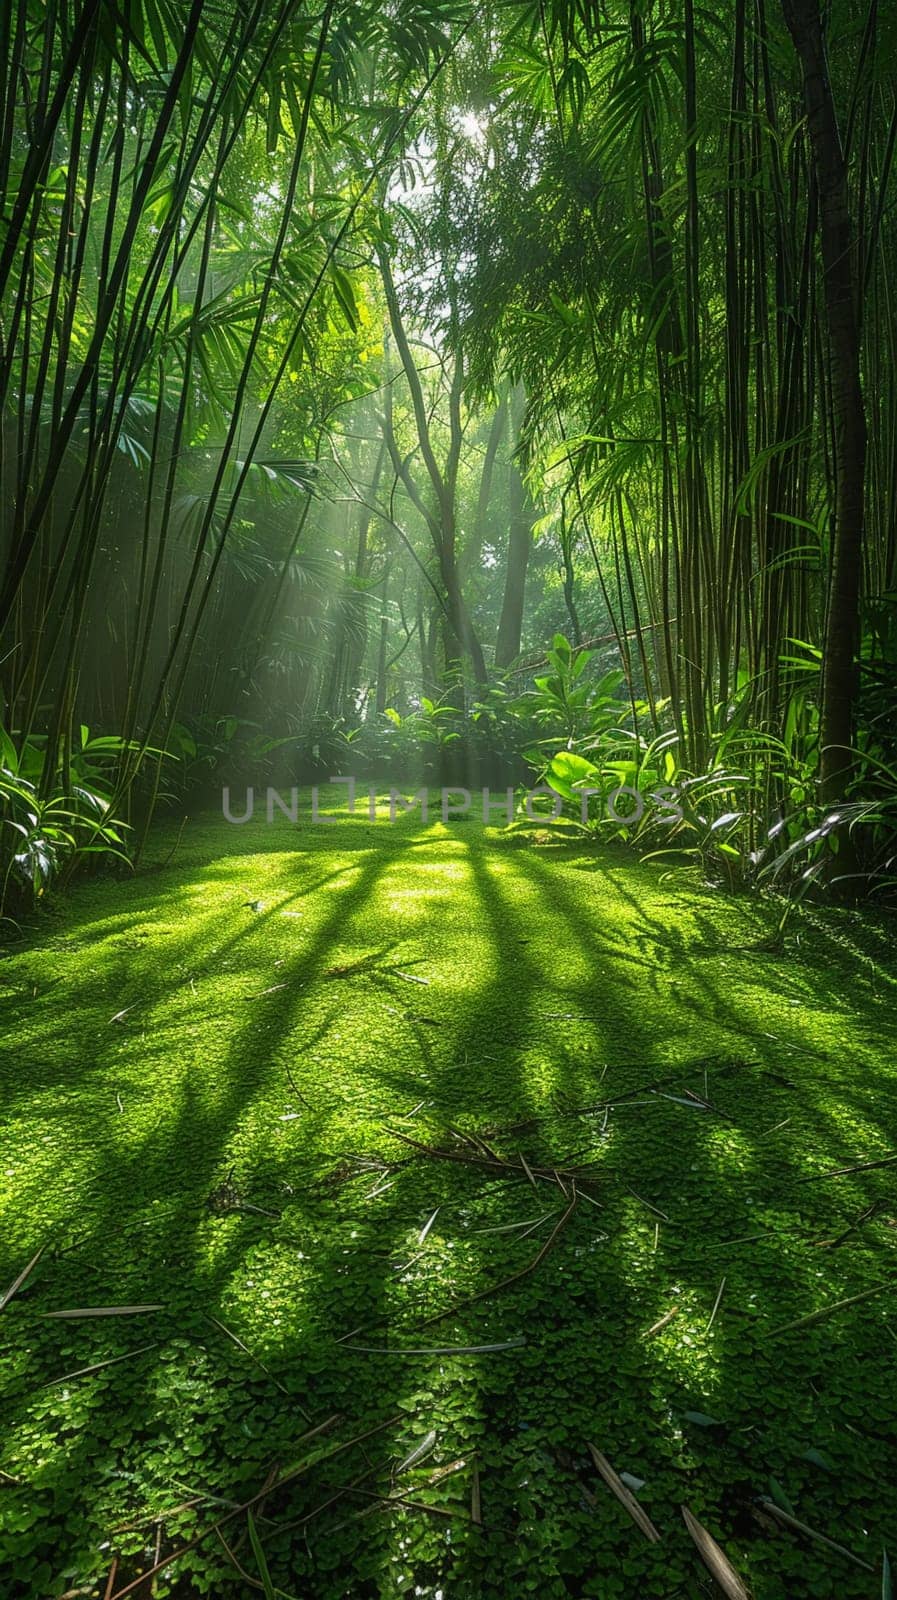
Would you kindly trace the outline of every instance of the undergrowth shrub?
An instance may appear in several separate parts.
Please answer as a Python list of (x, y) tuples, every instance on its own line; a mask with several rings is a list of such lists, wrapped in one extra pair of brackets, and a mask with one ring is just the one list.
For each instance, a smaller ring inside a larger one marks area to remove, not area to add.
[(587, 675), (591, 653), (557, 635), (547, 656), (551, 672), (538, 678), (521, 702), (540, 728), (540, 737), (525, 750), (533, 772), (563, 801), (563, 815), (519, 823), (597, 838), (613, 835), (631, 844), (646, 859), (691, 862), (732, 889), (758, 885), (801, 895), (815, 884), (887, 892), (897, 887), (897, 769), (874, 752), (872, 732), (867, 728), (844, 805), (825, 806), (818, 792), (818, 716), (799, 674), (819, 667), (805, 652), (784, 663), (797, 669), (780, 736), (749, 725), (750, 683), (744, 683), (728, 705), (718, 706), (702, 765), (690, 764), (679, 729), (653, 730), (669, 708), (619, 699), (623, 673), (604, 673), (596, 682)]
[(86, 725), (80, 728), (77, 743), (61, 755), (52, 772), (46, 771), (46, 742), (40, 735), (18, 740), (0, 725), (0, 913), (36, 902), (55, 881), (66, 882), (74, 866), (99, 857), (127, 862), (126, 823), (116, 812), (113, 773), (127, 747), (117, 736), (92, 736)]

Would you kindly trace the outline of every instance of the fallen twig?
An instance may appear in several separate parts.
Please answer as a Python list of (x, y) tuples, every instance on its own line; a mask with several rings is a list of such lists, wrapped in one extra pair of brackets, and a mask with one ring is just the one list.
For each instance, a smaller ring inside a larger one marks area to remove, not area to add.
[[(156, 1534), (154, 1550), (154, 1564), (158, 1565), (161, 1553), (163, 1528), (161, 1519), (158, 1519), (155, 1525), (156, 1529)], [(152, 1600), (155, 1594), (155, 1579), (151, 1579), (150, 1584), (149, 1595)], [(111, 1579), (110, 1581), (110, 1590), (111, 1588)]]
[(521, 1222), (498, 1225), (472, 1230), (474, 1235), (518, 1232), (523, 1229), (530, 1230), (540, 1225), (550, 1217), (556, 1214), (555, 1212), (548, 1212), (535, 1219), (525, 1219)]
[(705, 1096), (699, 1096), (693, 1091), (686, 1088), (685, 1095), (691, 1100), (717, 1115), (729, 1121), (734, 1122), (735, 1120), (730, 1114), (714, 1104), (706, 1097), (707, 1081), (706, 1069), (704, 1078), (705, 1088)]
[(654, 1336), (670, 1323), (679, 1313), (680, 1307), (677, 1305), (673, 1307), (651, 1326), (642, 1337), (647, 1338)]
[(315, 1108), (312, 1104), (302, 1093), (299, 1089), (292, 1074), (289, 1064), (284, 1063), (284, 1069), (288, 1082), (297, 1100), (310, 1111), (314, 1112)]
[[(509, 1177), (520, 1178), (521, 1166), (500, 1156), (478, 1135), (465, 1134), (455, 1129), (449, 1129), (469, 1147), (463, 1150), (431, 1145), (389, 1126), (386, 1131), (393, 1137), (422, 1154), (435, 1159), (452, 1161), (456, 1163), (483, 1167), (487, 1171), (501, 1173)], [(572, 1169), (538, 1166), (524, 1163), (523, 1170), (530, 1181), (539, 1180), (563, 1185), (564, 1179), (569, 1183), (595, 1181)], [(521, 1153), (519, 1159), (524, 1162)]]
[(759, 1502), (763, 1510), (784, 1526), (834, 1550), (856, 1565), (869, 1572), (874, 1572), (874, 1567), (857, 1556), (843, 1545), (818, 1532), (794, 1516), (786, 1512), (771, 1499), (765, 1496), (760, 1498)]
[(470, 1307), (491, 1296), (498, 1293), (527, 1276), (538, 1267), (549, 1251), (576, 1207), (578, 1196), (574, 1185), (572, 1199), (547, 1239), (529, 1264), (515, 1272), (462, 1301), (456, 1303), (425, 1319), (417, 1326), (424, 1327), (431, 1325)]
[(537, 1182), (522, 1152), (520, 1152), (520, 1161), (528, 1179), (535, 1189), (537, 1186)]
[(815, 1241), (817, 1248), (833, 1248), (837, 1247), (860, 1227), (864, 1222), (871, 1219), (879, 1209), (881, 1202), (875, 1201), (838, 1235), (830, 1239), (823, 1239)]
[(120, 1022), (135, 1009), (137, 1009), (139, 1003), (135, 1003), (118, 1012), (109, 1019), (109, 1025)]
[(404, 1356), (478, 1354), (501, 1352), (510, 1349), (523, 1347), (526, 1343), (525, 1337), (521, 1336), (500, 1343), (479, 1345), (452, 1345), (428, 1347), (368, 1347), (342, 1342), (345, 1348), (361, 1353)]
[(458, 1520), (459, 1513), (408, 1498), (403, 1495), (394, 1494), (384, 1495), (357, 1487), (352, 1487), (344, 1492), (350, 1496), (357, 1496), (382, 1505), (400, 1505), (407, 1508), (421, 1510), (451, 1520)]
[(283, 982), (271, 986), (261, 991), (259, 991), (243, 996), (244, 1001), (250, 1001), (264, 997), (283, 990), (287, 988), (287, 984)]
[(798, 1183), (804, 1183), (817, 1181), (858, 1172), (883, 1168), (897, 1163), (897, 1154), (889, 1157), (842, 1167), (818, 1174), (814, 1174), (798, 1179)]
[(158, 1346), (158, 1341), (154, 1341), (115, 1357), (89, 1365), (65, 1374), (58, 1378), (46, 1381), (41, 1387), (52, 1387), (96, 1372), (111, 1366), (134, 1358)]
[(784, 1333), (813, 1325), (842, 1310), (871, 1298), (892, 1286), (893, 1279), (855, 1295), (831, 1304), (818, 1311), (807, 1315), (773, 1330), (770, 1338)]
[(424, 1437), (404, 1458), (399, 1464), (394, 1467), (392, 1475), (393, 1483), (396, 1477), (418, 1465), (430, 1455), (438, 1443), (438, 1432), (432, 1428)]
[[(378, 959), (378, 953), (373, 953), (354, 962), (329, 968), (320, 975), (322, 980), (338, 979), (371, 973), (398, 977), (410, 982), (429, 985), (429, 980), (411, 975), (401, 970), (395, 965), (384, 965)], [(408, 961), (406, 965), (421, 964), (425, 958), (421, 957)]]
[(186, 1511), (194, 1509), (198, 1506), (215, 1497), (204, 1494), (198, 1494), (171, 1507), (166, 1508), (162, 1513), (152, 1511), (112, 1526), (111, 1532), (120, 1533), (134, 1530), (149, 1523), (154, 1524), (159, 1520), (166, 1521)]
[(281, 1393), (289, 1398), (303, 1417), (307, 1420), (311, 1420), (309, 1415), (285, 1386), (272, 1374), (259, 1357), (254, 1354), (238, 1335), (212, 1314), (206, 1312), (207, 1319), (229, 1338), (237, 1347), (253, 1361), (268, 1379)]
[[(108, 1600), (123, 1600), (142, 1586), (159, 1571), (169, 1567), (217, 1533), (220, 1527), (252, 1509), (267, 1496), (326, 1461), (330, 1460), (368, 1438), (406, 1419), (399, 1413), (357, 1435), (312, 1460), (303, 1462), (283, 1473), (272, 1486), (267, 1483), (254, 1495), (225, 1514), (178, 1549), (110, 1596)], [(340, 1419), (339, 1414), (334, 1414), (304, 1436), (306, 1441), (335, 1425)]]
[(713, 1308), (706, 1326), (705, 1332), (709, 1333), (714, 1321), (721, 1302), (726, 1282), (726, 1276), (724, 1275), (721, 1281), (714, 1304)]
[[(545, 1122), (570, 1117), (587, 1117), (605, 1114), (608, 1109), (638, 1100), (641, 1095), (658, 1093), (670, 1086), (682, 1086), (682, 1072), (661, 1079), (642, 1084), (631, 1090), (622, 1092), (608, 1099), (589, 1106), (574, 1106), (566, 1105), (545, 1116), (531, 1117), (505, 1127), (502, 1131), (506, 1134), (529, 1131)], [(746, 1063), (753, 1066), (757, 1063)]]
[(277, 1600), (293, 1600), (288, 1594), (271, 1583), (269, 1573), (267, 1583), (260, 1578), (256, 1578), (243, 1567), (235, 1553), (225, 1539), (219, 1527), (216, 1531), (217, 1537), (226, 1555), (241, 1578), (253, 1588), (262, 1592), (268, 1600), (272, 1596)]
[(373, 1464), (367, 1466), (363, 1471), (347, 1485), (336, 1490), (325, 1500), (301, 1517), (285, 1522), (276, 1523), (276, 1531), (280, 1534), (304, 1527), (309, 1522), (343, 1498), (350, 1488), (357, 1486), (372, 1477), (378, 1470), (377, 1465)]
[[(766, 1231), (722, 1241), (704, 1246), (705, 1254), (721, 1249), (734, 1247), (743, 1244), (757, 1241), (768, 1238), (772, 1239), (778, 1236), (777, 1231), (773, 1230)], [(778, 1230), (783, 1234), (787, 1233), (789, 1229)]]
[(670, 1223), (672, 1219), (664, 1212), (640, 1195), (630, 1186), (628, 1186), (628, 1192), (637, 1200), (648, 1209), (663, 1220)]

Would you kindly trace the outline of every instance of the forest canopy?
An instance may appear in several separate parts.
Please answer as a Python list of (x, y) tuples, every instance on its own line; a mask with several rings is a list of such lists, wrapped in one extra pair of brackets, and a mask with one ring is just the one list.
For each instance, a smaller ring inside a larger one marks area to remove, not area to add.
[(741, 0), (712, 12), (687, 0), (390, 4), (134, 0), (34, 5), (18, 0), (2, 16), (0, 659), (4, 878), (8, 895), (29, 895), (97, 853), (133, 855), (153, 810), (210, 795), (220, 778), (302, 782), (346, 767), (381, 780), (546, 778), (566, 798), (625, 779), (641, 794), (672, 783), (691, 798), (673, 832), (648, 817), (636, 842), (698, 857), (734, 880), (832, 878), (888, 885), (894, 820), (895, 508), (897, 477), (893, 309), (897, 16), (873, 1)]

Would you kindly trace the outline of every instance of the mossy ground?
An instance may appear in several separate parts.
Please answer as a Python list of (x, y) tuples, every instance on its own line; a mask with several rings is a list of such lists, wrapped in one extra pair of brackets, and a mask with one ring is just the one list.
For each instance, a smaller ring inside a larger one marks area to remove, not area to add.
[[(681, 1520), (683, 1503), (716, 1535), (759, 1600), (879, 1596), (881, 1576), (755, 1514), (767, 1495), (877, 1569), (884, 1543), (897, 1552), (893, 1289), (791, 1333), (781, 1326), (886, 1281), (895, 1268), (894, 1166), (823, 1179), (827, 1170), (894, 1154), (896, 981), (888, 929), (829, 912), (797, 917), (783, 955), (762, 948), (777, 920), (770, 905), (727, 897), (613, 852), (539, 848), (474, 824), (371, 823), (363, 815), (334, 825), (192, 822), (173, 860), (125, 881), (87, 883), (54, 908), (0, 963), (3, 1016), (2, 1291), (41, 1244), (42, 1260), (0, 1315), (5, 1397), (0, 1486), (5, 1596), (103, 1595), (115, 1559), (114, 1592), (260, 1489), (273, 1468), (315, 1463), (258, 1507), (255, 1525), (275, 1593), (315, 1600), (411, 1594), (462, 1600), (702, 1596), (713, 1592)], [(545, 1167), (595, 1161), (594, 1178), (536, 1271), (425, 1328), (423, 1321), (528, 1264), (567, 1209), (571, 1189), (418, 1154), (389, 1130), (447, 1147), (448, 1126), (480, 1133), (502, 1156)], [(154, 1594), (242, 1596), (262, 1591), (259, 1562), (242, 1515), (221, 1528), (242, 1576), (214, 1534), (156, 1579)], [(649, 1545), (594, 1471), (586, 1441), (644, 1483), (638, 1495), (663, 1537)], [(130, 1318), (52, 1320), (51, 1310), (152, 1302), (165, 1308)], [(402, 1354), (410, 1348), (519, 1341), (482, 1354)], [(836, 1248), (824, 1246), (874, 1203), (878, 1209)], [(302, 1435), (336, 1411), (342, 1419), (309, 1445)], [(229, 1209), (224, 1184), (230, 1173), (238, 1200), (259, 1210)], [(423, 1458), (398, 1475), (394, 1468), (423, 1443)], [(128, 1360), (58, 1381), (128, 1351)], [(543, 1217), (533, 1231), (491, 1231)], [(483, 1522), (470, 1520), (476, 1479)]]

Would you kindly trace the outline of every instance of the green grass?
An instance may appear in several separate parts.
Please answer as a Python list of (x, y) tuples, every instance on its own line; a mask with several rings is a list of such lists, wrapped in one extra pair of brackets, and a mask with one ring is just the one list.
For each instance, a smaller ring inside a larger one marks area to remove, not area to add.
[[(213, 1534), (156, 1580), (155, 1596), (283, 1594), (306, 1600), (414, 1595), (443, 1599), (696, 1596), (715, 1593), (683, 1525), (683, 1503), (715, 1535), (758, 1600), (880, 1596), (882, 1544), (897, 1549), (893, 1288), (791, 1333), (781, 1327), (895, 1275), (894, 1166), (823, 1179), (830, 1169), (894, 1154), (895, 973), (890, 929), (835, 912), (800, 915), (784, 955), (764, 951), (777, 911), (638, 866), (622, 853), (539, 847), (477, 827), (354, 819), (329, 826), (191, 823), (174, 860), (127, 881), (88, 883), (45, 913), (0, 964), (3, 1027), (0, 1294), (42, 1244), (42, 1259), (0, 1316), (5, 1405), (0, 1484), (0, 1557), (17, 1596), (103, 1595), (114, 1559), (113, 1593), (193, 1537), (262, 1488), (272, 1470), (308, 1469), (221, 1530), (243, 1577)], [(503, 1158), (545, 1168), (594, 1161), (590, 1183), (537, 1268), (494, 1296), (480, 1292), (530, 1263), (568, 1207), (571, 1187), (417, 1153), (389, 1130), (463, 1153), (446, 1126), (480, 1133)], [(587, 1442), (644, 1483), (638, 1496), (663, 1538), (649, 1545), (597, 1475)], [(876, 1569), (873, 1573), (755, 1512), (766, 1495)], [(127, 1318), (50, 1319), (51, 1310), (160, 1302), (164, 1309)], [(482, 1354), (402, 1354), (422, 1347), (520, 1342)], [(821, 1247), (875, 1202), (879, 1209), (837, 1248)], [(65, 1375), (128, 1353), (128, 1360), (61, 1382)], [(226, 1209), (229, 1174), (238, 1197), (259, 1211)], [(341, 1418), (310, 1443), (302, 1436), (334, 1412)], [(545, 1217), (533, 1231), (483, 1231)], [(476, 1470), (483, 1523), (470, 1520)]]

